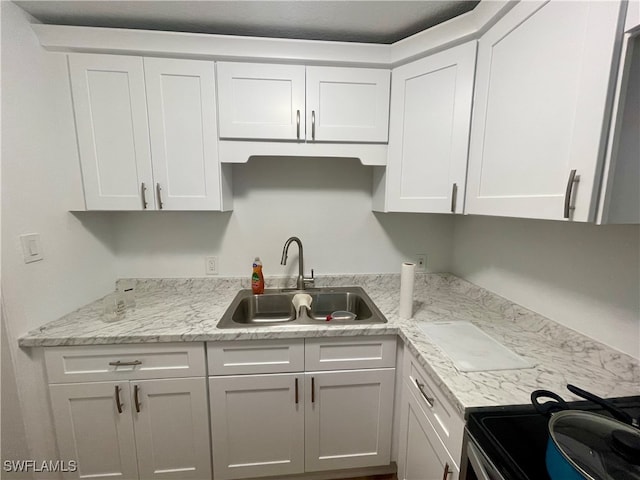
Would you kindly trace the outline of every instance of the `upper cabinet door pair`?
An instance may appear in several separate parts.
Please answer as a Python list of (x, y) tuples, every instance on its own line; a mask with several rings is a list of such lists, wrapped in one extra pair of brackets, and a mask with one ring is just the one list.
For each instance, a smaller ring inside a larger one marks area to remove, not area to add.
[(221, 139), (250, 139), (334, 142), (387, 142), (388, 127), (390, 71), (382, 69), (329, 67), (308, 67), (297, 65), (288, 65), (218, 62), (219, 116)]
[(467, 213), (558, 220), (593, 221), (598, 198), (609, 124), (624, 9), (622, 2), (550, 2), (520, 2), (482, 36), (479, 42), (467, 190)]
[[(593, 221), (598, 200), (608, 132), (624, 5), (619, 2), (552, 2), (520, 2), (482, 36), (478, 42), (476, 62), (475, 41), (443, 51), (393, 70), (389, 150), (386, 171), (380, 170), (374, 178), (374, 210), (414, 212), (464, 213), (474, 214), (561, 220)], [(636, 201), (626, 201), (624, 208), (638, 211), (636, 174)], [(634, 161), (637, 166), (637, 146)]]
[(214, 62), (201, 61), (86, 54), (70, 54), (69, 59), (71, 82), (87, 210), (131, 210), (156, 209), (179, 210), (220, 210), (225, 208), (222, 196), (220, 165), (218, 161)]

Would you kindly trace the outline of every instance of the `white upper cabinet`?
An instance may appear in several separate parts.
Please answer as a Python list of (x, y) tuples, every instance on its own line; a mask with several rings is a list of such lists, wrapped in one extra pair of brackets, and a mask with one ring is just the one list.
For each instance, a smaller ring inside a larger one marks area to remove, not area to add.
[(70, 54), (69, 61), (80, 157), (87, 210), (224, 210), (230, 208), (227, 170), (222, 171), (218, 157), (214, 63), (209, 61), (149, 58), (91, 54)]
[[(622, 54), (612, 116), (609, 141), (605, 162), (597, 223), (640, 224), (640, 52), (640, 30), (633, 34), (625, 34), (623, 39)], [(637, 2), (630, 2), (628, 16), (632, 13), (632, 5), (635, 3), (636, 11), (640, 9)]]
[(152, 159), (157, 201), (163, 210), (221, 210), (220, 175), (216, 136), (217, 130), (215, 110), (215, 78), (213, 62), (176, 59), (145, 58), (144, 63)]
[(608, 124), (609, 106), (622, 10), (620, 2), (550, 2), (520, 2), (480, 38), (479, 44), (466, 202), (466, 213), (546, 219), (588, 221), (594, 219)]
[(304, 139), (305, 125), (305, 66), (217, 62), (217, 75), (219, 95), (220, 138), (272, 139), (285, 140), (293, 140)]
[(382, 178), (378, 178), (379, 190), (374, 198), (374, 209), (386, 211), (448, 213), (463, 213), (464, 197), (476, 49), (475, 41), (433, 55), (394, 69), (391, 97), (390, 135), (386, 172), (382, 171)]
[(70, 74), (86, 204), (87, 210), (139, 210), (144, 208), (143, 189), (147, 189), (146, 198), (147, 208), (155, 209), (154, 198), (150, 191), (153, 184), (145, 92), (143, 61), (138, 57), (84, 54), (69, 55)]
[(219, 62), (217, 73), (219, 96), (219, 131), (221, 139), (240, 139), (345, 142), (386, 142), (388, 125), (389, 71), (363, 68), (313, 67), (285, 65)]
[(308, 127), (306, 139), (314, 141), (388, 142), (390, 74), (388, 70), (357, 68), (325, 67), (306, 67), (306, 90), (307, 102), (306, 123)]

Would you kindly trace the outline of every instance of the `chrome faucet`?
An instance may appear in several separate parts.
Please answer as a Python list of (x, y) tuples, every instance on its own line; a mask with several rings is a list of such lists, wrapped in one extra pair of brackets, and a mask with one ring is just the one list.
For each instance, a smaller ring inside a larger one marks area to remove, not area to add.
[(292, 242), (296, 242), (298, 246), (299, 250), (299, 272), (297, 280), (297, 290), (304, 290), (307, 285), (313, 285), (314, 281), (313, 268), (311, 272), (311, 277), (304, 277), (304, 271), (303, 248), (301, 240), (297, 237), (293, 236), (288, 239), (287, 240), (284, 245), (281, 261), (281, 265), (286, 265), (288, 250), (289, 247)]

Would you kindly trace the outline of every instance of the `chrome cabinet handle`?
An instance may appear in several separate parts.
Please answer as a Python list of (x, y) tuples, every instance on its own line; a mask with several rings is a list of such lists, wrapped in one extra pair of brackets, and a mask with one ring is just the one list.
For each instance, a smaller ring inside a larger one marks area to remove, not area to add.
[(298, 382), (298, 378), (295, 378), (295, 403), (298, 404), (299, 402), (299, 397)]
[(142, 182), (141, 185), (141, 193), (142, 203), (143, 209), (147, 209), (148, 205), (148, 203), (146, 199), (146, 186), (144, 182)]
[(121, 403), (120, 396), (120, 388), (117, 384), (115, 387), (115, 398), (117, 409), (119, 414), (121, 414), (123, 410), (123, 404)]
[(157, 197), (158, 201), (158, 207), (159, 209), (163, 209), (163, 204), (161, 194), (162, 189), (159, 183), (157, 183), (156, 188)]
[(315, 111), (312, 110), (312, 140), (315, 140)]
[(457, 183), (453, 183), (452, 189), (451, 208), (451, 213), (455, 213), (456, 212), (457, 192)]
[(315, 401), (315, 381), (313, 376), (311, 379), (311, 402), (314, 403)]
[(442, 480), (446, 480), (450, 473), (453, 473), (448, 469), (450, 468), (448, 464), (449, 463), (445, 463), (445, 467), (444, 468)]
[(139, 398), (139, 391), (140, 389), (138, 384), (134, 385), (134, 399), (136, 411), (138, 413), (140, 413), (141, 404)]
[(435, 400), (433, 397), (429, 397), (425, 391), (424, 392), (424, 387), (425, 385), (419, 382), (418, 379), (414, 379), (414, 381), (421, 394), (431, 409), (432, 407), (433, 409)]
[(570, 212), (576, 208), (571, 205), (571, 200), (573, 189), (574, 184), (579, 182), (579, 176), (576, 176), (576, 169), (572, 169), (570, 173), (566, 188), (564, 203), (564, 218), (569, 220), (570, 216)]
[(142, 361), (137, 360), (125, 362), (121, 361), (117, 361), (109, 362), (109, 365), (118, 367), (119, 366), (134, 366), (141, 365)]
[(297, 138), (299, 141), (300, 137), (300, 110), (297, 110), (296, 116), (297, 130)]

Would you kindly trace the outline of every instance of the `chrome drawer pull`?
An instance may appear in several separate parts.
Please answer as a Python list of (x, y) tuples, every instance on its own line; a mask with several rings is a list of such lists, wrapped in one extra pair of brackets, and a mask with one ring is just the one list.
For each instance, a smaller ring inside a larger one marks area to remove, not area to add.
[(564, 203), (564, 213), (563, 217), (566, 219), (570, 219), (570, 211), (575, 210), (575, 206), (571, 206), (571, 200), (574, 184), (579, 182), (579, 176), (576, 175), (576, 171), (574, 168), (570, 173), (566, 188)]
[(142, 203), (143, 209), (147, 209), (148, 205), (148, 203), (146, 199), (146, 186), (144, 182), (142, 182), (141, 185), (141, 191)]
[(120, 388), (117, 384), (115, 387), (115, 397), (117, 409), (119, 414), (121, 414), (123, 410), (123, 404), (121, 403), (120, 396)]
[(300, 110), (297, 110), (296, 115), (296, 122), (297, 126), (296, 127), (296, 132), (297, 138), (299, 141), (300, 137)]
[(456, 212), (457, 192), (457, 183), (453, 183), (452, 189), (451, 208), (451, 213), (455, 213)]
[(429, 397), (425, 391), (424, 392), (424, 387), (425, 385), (421, 383), (416, 379), (414, 379), (415, 383), (421, 394), (431, 409), (432, 408), (434, 407), (435, 400), (433, 397)]
[(130, 361), (126, 362), (119, 361), (109, 362), (109, 365), (118, 367), (119, 366), (134, 366), (141, 365), (143, 361), (135, 360), (134, 361)]
[(140, 391), (139, 385), (136, 384), (134, 387), (134, 399), (136, 411), (138, 413), (140, 413), (141, 405), (141, 403), (139, 399), (139, 389)]
[(160, 210), (163, 209), (164, 204), (163, 203), (161, 194), (162, 188), (159, 182), (156, 185), (156, 190), (158, 203), (158, 207)]

